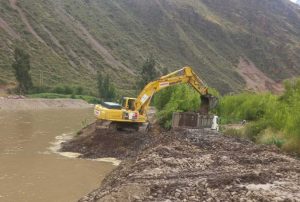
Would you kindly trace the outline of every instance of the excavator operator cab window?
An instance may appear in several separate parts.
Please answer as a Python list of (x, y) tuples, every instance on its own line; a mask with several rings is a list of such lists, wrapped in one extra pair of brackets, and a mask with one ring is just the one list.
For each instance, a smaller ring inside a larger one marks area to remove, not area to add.
[(134, 110), (134, 107), (135, 99), (124, 97), (123, 96), (122, 103), (122, 107), (128, 110)]
[(128, 99), (128, 109), (133, 111), (134, 109), (134, 107), (135, 99)]

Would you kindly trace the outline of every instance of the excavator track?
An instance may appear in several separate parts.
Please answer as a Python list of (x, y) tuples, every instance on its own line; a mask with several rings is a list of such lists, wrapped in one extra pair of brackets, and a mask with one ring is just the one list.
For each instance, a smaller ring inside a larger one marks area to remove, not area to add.
[(144, 132), (148, 132), (150, 128), (150, 124), (148, 123), (142, 123), (120, 122), (101, 120), (97, 120), (96, 123), (96, 129), (105, 129), (113, 131), (129, 131), (127, 132), (135, 131)]

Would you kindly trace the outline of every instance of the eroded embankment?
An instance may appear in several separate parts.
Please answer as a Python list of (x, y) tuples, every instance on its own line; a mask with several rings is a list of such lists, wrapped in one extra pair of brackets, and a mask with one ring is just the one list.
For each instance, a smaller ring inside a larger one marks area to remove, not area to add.
[(83, 152), (84, 156), (93, 157), (108, 157), (104, 155), (125, 159), (121, 165), (105, 178), (100, 187), (84, 197), (79, 201), (209, 201), (300, 201), (300, 161), (280, 153), (276, 148), (256, 145), (248, 141), (224, 136), (219, 134), (201, 130), (177, 131), (148, 135), (138, 133), (116, 134), (101, 130), (93, 131), (93, 127), (89, 127), (69, 144), (64, 144), (64, 149), (78, 152)]

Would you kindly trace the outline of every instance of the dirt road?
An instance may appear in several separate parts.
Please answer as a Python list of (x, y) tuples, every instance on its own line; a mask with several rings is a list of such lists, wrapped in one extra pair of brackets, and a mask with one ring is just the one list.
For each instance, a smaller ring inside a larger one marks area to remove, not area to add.
[[(159, 133), (155, 132), (147, 136), (142, 134), (134, 133), (128, 133), (110, 134), (103, 130), (94, 131), (90, 127), (69, 144), (65, 145), (65, 148), (79, 150), (89, 157), (119, 157), (124, 160), (119, 167), (106, 177), (101, 186), (79, 200), (84, 201), (300, 201), (300, 161), (292, 157), (281, 153), (276, 148), (256, 145), (246, 140), (229, 137), (203, 130), (187, 130)], [(112, 135), (108, 141), (104, 141), (108, 135)], [(100, 150), (95, 149), (98, 143)], [(132, 138), (127, 141), (128, 137)]]

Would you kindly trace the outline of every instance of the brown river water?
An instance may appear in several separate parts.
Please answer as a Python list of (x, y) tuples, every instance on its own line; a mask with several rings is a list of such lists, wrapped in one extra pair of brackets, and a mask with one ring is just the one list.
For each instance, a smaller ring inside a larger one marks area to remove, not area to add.
[(104, 162), (67, 157), (73, 154), (64, 153), (64, 156), (56, 152), (59, 141), (74, 134), (84, 125), (93, 121), (93, 116), (92, 109), (46, 109), (48, 110), (4, 112), (0, 111), (0, 202), (68, 202), (75, 201), (81, 197), (99, 186), (101, 181), (115, 166), (109, 162)]

